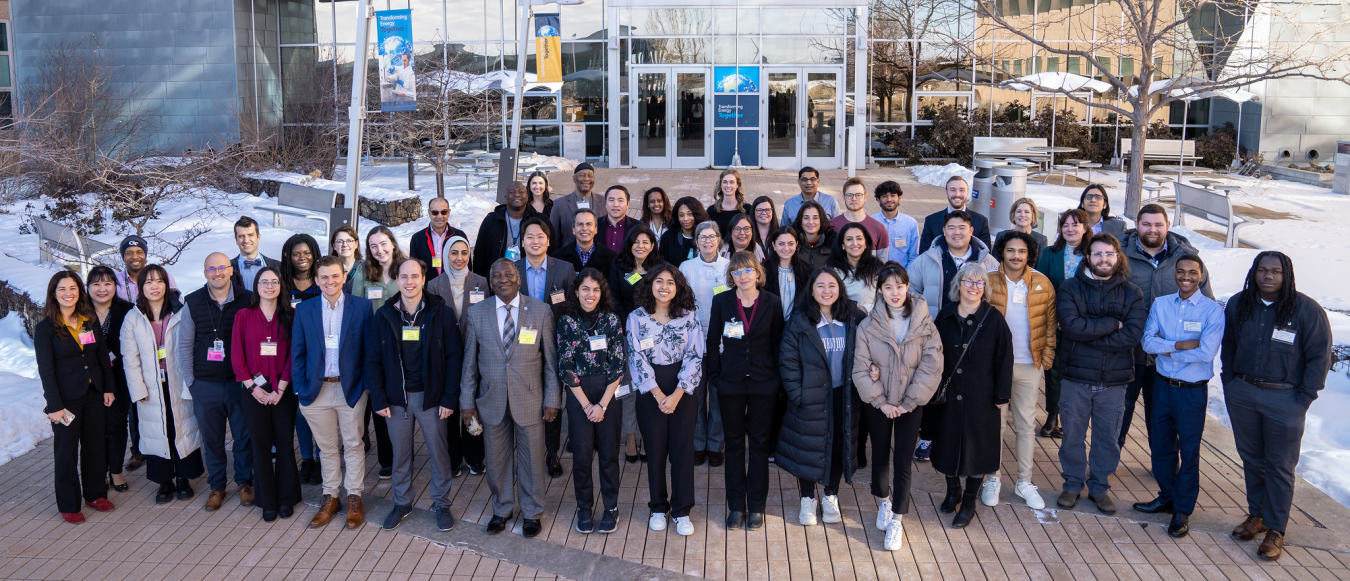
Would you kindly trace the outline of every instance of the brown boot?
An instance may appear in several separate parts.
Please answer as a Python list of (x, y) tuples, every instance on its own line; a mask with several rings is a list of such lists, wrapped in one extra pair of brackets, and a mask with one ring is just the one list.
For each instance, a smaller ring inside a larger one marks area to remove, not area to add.
[(240, 504), (245, 507), (251, 507), (254, 505), (255, 495), (253, 486), (248, 484), (242, 484), (238, 486), (238, 492), (240, 500)]
[(1283, 534), (1276, 531), (1269, 530), (1266, 535), (1257, 552), (1266, 560), (1273, 561), (1278, 559), (1282, 556)]
[(209, 512), (214, 512), (220, 508), (225, 498), (225, 491), (222, 489), (212, 489), (203, 508)]
[(1231, 536), (1236, 539), (1246, 541), (1252, 540), (1258, 535), (1269, 530), (1262, 523), (1262, 517), (1254, 515), (1248, 515), (1247, 519), (1245, 520), (1232, 531)]
[(357, 528), (361, 526), (363, 522), (363, 512), (362, 501), (360, 495), (348, 495), (348, 504), (346, 520), (346, 528), (351, 529)]
[(323, 526), (330, 522), (334, 515), (342, 509), (341, 502), (335, 497), (328, 495), (324, 495), (321, 501), (318, 513), (314, 516), (309, 525), (311, 528)]

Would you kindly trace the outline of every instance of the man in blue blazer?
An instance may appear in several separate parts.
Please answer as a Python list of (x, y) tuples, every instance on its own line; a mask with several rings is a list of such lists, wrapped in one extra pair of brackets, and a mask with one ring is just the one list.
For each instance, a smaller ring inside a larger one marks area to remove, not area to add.
[(975, 238), (983, 242), (987, 248), (993, 248), (988, 220), (986, 216), (977, 212), (970, 211), (967, 206), (970, 193), (969, 184), (962, 176), (952, 176), (945, 185), (946, 195), (949, 203), (948, 207), (929, 215), (925, 218), (918, 250), (918, 254), (924, 253), (932, 246), (933, 242), (944, 237), (944, 231), (947, 213), (958, 210), (965, 210), (971, 213), (971, 226)]
[(301, 412), (310, 426), (321, 452), (324, 494), (318, 514), (311, 520), (310, 527), (325, 526), (342, 507), (338, 497), (340, 482), (347, 490), (346, 528), (358, 528), (364, 520), (361, 499), (365, 474), (364, 446), (361, 439), (368, 396), (363, 375), (363, 351), (364, 339), (373, 310), (369, 300), (342, 291), (347, 274), (339, 258), (325, 255), (316, 263), (317, 283), (322, 293), (321, 301), (307, 301), (297, 306), (292, 333), (292, 383), (301, 405)]

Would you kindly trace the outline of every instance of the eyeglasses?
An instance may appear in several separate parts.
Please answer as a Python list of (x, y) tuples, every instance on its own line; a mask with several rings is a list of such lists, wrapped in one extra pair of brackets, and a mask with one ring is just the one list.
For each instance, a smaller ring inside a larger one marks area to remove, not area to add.
[(1084, 196), (1084, 200), (1092, 200), (1097, 201), (1104, 200), (1105, 196), (1098, 194), (1087, 194)]
[(756, 274), (755, 270), (751, 268), (742, 269), (729, 272), (734, 277), (738, 277), (744, 275), (752, 275)]
[(1105, 258), (1114, 258), (1118, 256), (1118, 253), (1114, 252), (1092, 252), (1091, 256), (1098, 259)]
[(844, 194), (845, 199), (854, 199), (866, 197), (864, 193), (852, 193), (850, 194)]
[(266, 287), (279, 286), (281, 284), (279, 280), (261, 280), (263, 281), (258, 281), (257, 285), (262, 287)]
[(986, 284), (984, 281), (967, 279), (962, 281), (962, 285), (968, 288), (976, 289), (979, 288), (984, 288)]
[(716, 235), (701, 235), (696, 239), (700, 242), (709, 241), (717, 241), (720, 237)]
[(355, 240), (345, 239), (338, 239), (333, 242), (333, 246), (350, 246), (355, 244)]
[(444, 210), (433, 210), (429, 211), (429, 215), (438, 216), (443, 215), (448, 216), (450, 212), (449, 208)]
[(802, 182), (807, 182), (812, 183), (819, 182), (819, 177), (801, 177), (797, 179)]
[(754, 210), (756, 214), (771, 215), (773, 211), (773, 208), (758, 208)]
[(747, 226), (739, 226), (733, 229), (733, 233), (743, 234), (751, 232), (751, 227)]
[(227, 266), (215, 267), (211, 267), (205, 268), (204, 272), (208, 277), (213, 276), (217, 274), (229, 274), (233, 266), (225, 265)]

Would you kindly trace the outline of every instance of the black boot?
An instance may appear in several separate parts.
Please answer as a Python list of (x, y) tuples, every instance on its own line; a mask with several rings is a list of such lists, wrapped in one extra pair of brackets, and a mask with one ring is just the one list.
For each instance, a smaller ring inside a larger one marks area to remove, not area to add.
[(299, 479), (302, 484), (310, 484), (316, 468), (314, 459), (302, 459), (299, 470)]
[(961, 499), (961, 505), (952, 522), (952, 528), (963, 528), (967, 526), (975, 516), (977, 500), (976, 500), (983, 478), (970, 477), (972, 478), (967, 478), (966, 487)]
[(959, 477), (946, 477), (947, 493), (940, 507), (941, 512), (948, 514), (954, 512), (961, 501), (962, 491)]
[(156, 494), (155, 501), (156, 504), (163, 504), (169, 502), (173, 497), (176, 489), (173, 481), (170, 479), (160, 484)]
[(1038, 433), (1038, 437), (1052, 437), (1053, 432), (1059, 427), (1058, 414), (1049, 414), (1044, 424), (1040, 429)]

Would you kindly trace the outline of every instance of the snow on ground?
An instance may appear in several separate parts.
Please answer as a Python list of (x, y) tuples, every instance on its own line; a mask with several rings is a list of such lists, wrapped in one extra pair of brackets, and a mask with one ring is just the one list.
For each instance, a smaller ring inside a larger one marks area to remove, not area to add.
[(33, 347), (23, 328), (22, 320), (17, 313), (12, 313), (0, 320), (0, 465), (33, 449), (39, 441), (51, 436), (51, 425), (43, 412), (45, 404), (35, 365)]
[(969, 181), (973, 180), (975, 172), (956, 163), (952, 163), (944, 166), (917, 166), (910, 168), (913, 175), (919, 183), (941, 187), (945, 187), (948, 180), (953, 176), (960, 176)]

